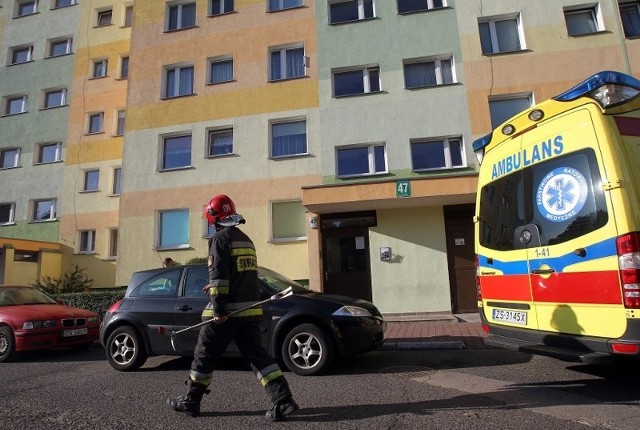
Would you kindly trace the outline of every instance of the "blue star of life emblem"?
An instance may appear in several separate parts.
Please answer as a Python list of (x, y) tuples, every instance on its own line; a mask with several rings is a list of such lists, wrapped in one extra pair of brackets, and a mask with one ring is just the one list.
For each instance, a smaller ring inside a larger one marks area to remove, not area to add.
[(574, 168), (568, 167), (560, 167), (549, 172), (543, 177), (538, 186), (536, 196), (536, 205), (541, 215), (547, 220), (553, 222), (564, 222), (569, 221), (578, 215), (586, 203), (589, 188), (585, 177), (581, 172)]

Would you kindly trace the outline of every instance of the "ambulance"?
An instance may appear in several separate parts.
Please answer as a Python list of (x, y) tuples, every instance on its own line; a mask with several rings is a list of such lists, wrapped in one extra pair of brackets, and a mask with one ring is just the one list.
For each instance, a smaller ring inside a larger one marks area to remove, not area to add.
[(592, 76), (561, 94), (516, 115), (472, 145), (480, 164), (478, 189), (474, 219), (478, 301), (483, 329), (489, 333), (489, 344), (574, 362), (605, 363), (619, 356), (640, 357), (640, 80), (620, 72), (604, 71)]

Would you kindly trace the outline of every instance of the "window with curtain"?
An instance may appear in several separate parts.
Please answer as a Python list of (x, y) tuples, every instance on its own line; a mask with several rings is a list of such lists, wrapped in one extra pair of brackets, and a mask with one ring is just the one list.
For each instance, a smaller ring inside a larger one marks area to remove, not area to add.
[(194, 72), (194, 66), (183, 66), (181, 67), (169, 68), (166, 70), (165, 91), (165, 97), (168, 98), (193, 94)]
[(588, 8), (574, 9), (564, 10), (564, 15), (568, 33), (571, 36), (576, 36), (594, 33), (600, 30), (600, 26), (598, 22), (596, 7), (590, 7)]
[(373, 144), (364, 146), (355, 146), (336, 148), (336, 163), (337, 177), (343, 177), (369, 175), (387, 173), (386, 157), (384, 144)]
[(336, 0), (330, 0), (329, 7), (329, 24), (335, 24), (370, 19), (375, 16), (374, 4), (373, 0), (352, 0), (348, 1)]
[(213, 16), (220, 15), (233, 12), (234, 10), (234, 0), (211, 0), (211, 10), (210, 14)]
[(479, 30), (482, 50), (483, 54), (492, 54), (519, 51), (523, 49), (524, 43), (520, 39), (520, 16), (507, 19), (484, 20), (479, 23)]
[(210, 74), (209, 83), (214, 84), (228, 82), (232, 81), (234, 77), (233, 76), (234, 69), (233, 68), (233, 59), (229, 58), (223, 58), (219, 59), (215, 59), (210, 61)]
[(189, 213), (188, 209), (179, 209), (175, 210), (160, 211), (158, 218), (159, 222), (158, 229), (158, 248), (183, 248), (189, 246)]
[(306, 224), (305, 209), (300, 200), (295, 201), (271, 202), (271, 240), (277, 242), (299, 240), (306, 238)]
[(423, 60), (417, 60), (407, 61), (404, 66), (405, 83), (405, 87), (410, 89), (415, 88), (427, 87), (454, 83), (452, 60), (450, 57), (445, 59)]
[(624, 32), (626, 37), (631, 38), (640, 37), (640, 1), (632, 1), (634, 2), (622, 3), (619, 6)]
[(270, 56), (270, 65), (271, 69), (270, 76), (270, 80), (290, 79), (305, 76), (305, 66), (304, 47), (295, 47), (293, 48), (288, 48), (272, 49)]
[(303, 0), (269, 0), (269, 11), (272, 12), (284, 10), (303, 6)]
[(78, 248), (79, 253), (91, 253), (95, 252), (95, 234), (96, 234), (95, 230), (85, 230), (79, 232), (80, 237), (79, 250)]
[(194, 27), (196, 22), (196, 2), (192, 3), (174, 4), (168, 6), (167, 15), (167, 29), (168, 31)]
[(465, 159), (463, 151), (462, 139), (459, 136), (454, 138), (448, 138), (428, 140), (419, 140), (411, 142), (412, 170), (417, 171), (439, 169), (447, 169), (465, 167)]
[(99, 181), (99, 170), (95, 169), (93, 170), (89, 170), (85, 171), (84, 176), (84, 182), (83, 191), (87, 192), (90, 191), (98, 191)]
[(271, 157), (282, 157), (300, 155), (307, 153), (306, 120), (297, 120), (299, 121), (271, 123)]
[(181, 136), (175, 136), (165, 137), (163, 141), (163, 145), (161, 170), (165, 170), (189, 167), (191, 164), (191, 145), (192, 139), (191, 135), (185, 135)]
[(51, 221), (56, 219), (56, 199), (44, 199), (42, 200), (37, 200), (33, 202), (32, 221)]
[(503, 96), (499, 98), (490, 99), (489, 102), (491, 121), (492, 128), (496, 128), (511, 117), (529, 108), (532, 104), (531, 95), (527, 95)]
[(233, 154), (233, 128), (227, 128), (225, 129), (218, 129), (209, 131), (209, 135), (208, 156), (213, 157), (222, 155)]
[(359, 69), (333, 72), (334, 97), (357, 95), (376, 92), (380, 92), (381, 88), (380, 83), (380, 75), (378, 67), (366, 67)]

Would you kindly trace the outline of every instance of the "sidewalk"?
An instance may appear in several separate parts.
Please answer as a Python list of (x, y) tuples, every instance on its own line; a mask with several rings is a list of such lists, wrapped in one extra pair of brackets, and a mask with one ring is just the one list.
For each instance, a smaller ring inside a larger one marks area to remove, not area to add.
[(460, 314), (447, 318), (428, 320), (401, 320), (391, 318), (387, 319), (387, 328), (385, 334), (385, 344), (379, 349), (384, 350), (431, 349), (468, 349), (491, 348), (484, 344), (484, 339), (489, 335), (481, 329), (479, 314)]

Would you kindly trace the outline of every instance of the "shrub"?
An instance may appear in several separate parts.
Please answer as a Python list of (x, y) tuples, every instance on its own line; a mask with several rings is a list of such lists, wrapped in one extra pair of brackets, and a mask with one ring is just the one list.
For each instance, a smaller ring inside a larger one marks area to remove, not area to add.
[(207, 258), (199, 257), (195, 257), (190, 259), (184, 264), (190, 265), (199, 264), (206, 264), (207, 262)]
[(86, 268), (81, 268), (77, 265), (74, 265), (72, 270), (57, 278), (56, 277), (46, 276), (41, 279), (43, 280), (36, 280), (33, 286), (37, 287), (50, 294), (69, 293), (75, 293), (87, 291), (91, 288), (94, 281), (85, 274)]

